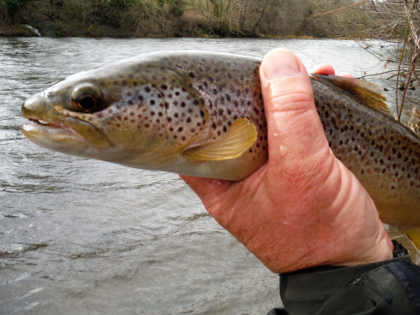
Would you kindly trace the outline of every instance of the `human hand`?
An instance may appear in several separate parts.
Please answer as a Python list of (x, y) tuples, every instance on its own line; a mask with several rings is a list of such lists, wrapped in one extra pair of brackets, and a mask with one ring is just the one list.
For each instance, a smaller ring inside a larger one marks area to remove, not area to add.
[[(235, 183), (224, 181), (182, 176), (201, 199), (209, 213), (263, 262), (273, 272), (283, 273), (320, 265), (354, 265), (392, 259), (392, 244), (378, 215), (375, 205), (366, 191), (355, 177), (334, 155), (330, 149), (321, 123), (315, 107), (311, 82), (303, 65), (290, 51), (276, 50), (266, 54), (260, 69), (260, 75), (264, 100), (268, 131), (269, 162), (245, 180)], [(333, 69), (325, 65), (316, 72), (324, 74), (333, 74)]]

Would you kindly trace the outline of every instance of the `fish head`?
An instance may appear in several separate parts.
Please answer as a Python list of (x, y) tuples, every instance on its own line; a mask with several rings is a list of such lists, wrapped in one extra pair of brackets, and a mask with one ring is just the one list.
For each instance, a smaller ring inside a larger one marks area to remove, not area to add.
[(94, 114), (104, 109), (108, 104), (107, 100), (100, 86), (94, 81), (83, 75), (76, 77), (72, 76), (61, 82), (27, 99), (22, 106), (22, 112), (25, 118), (29, 119), (30, 123), (23, 126), (23, 133), (32, 141), (47, 148), (62, 152), (79, 155), (95, 155), (96, 149), (108, 149), (113, 145), (106, 136), (95, 124)]
[(44, 147), (64, 153), (110, 161), (132, 166), (151, 168), (185, 148), (195, 139), (205, 125), (206, 113), (198, 97), (190, 87), (184, 77), (175, 69), (154, 58), (126, 61), (73, 75), (46, 90), (27, 99), (22, 106), (22, 113), (31, 122), (23, 127), (23, 133), (32, 141)]

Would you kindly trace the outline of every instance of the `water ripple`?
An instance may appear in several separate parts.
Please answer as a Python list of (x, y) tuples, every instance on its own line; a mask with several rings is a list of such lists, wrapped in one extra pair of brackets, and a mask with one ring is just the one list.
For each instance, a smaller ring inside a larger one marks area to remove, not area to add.
[[(335, 64), (338, 72), (352, 73), (356, 75), (382, 71), (384, 65), (360, 47), (358, 42), (322, 40), (312, 41), (287, 40), (201, 39), (168, 39), (0, 38), (0, 286), (0, 314), (101, 314), (105, 312), (111, 314), (166, 314), (170, 308), (172, 314), (196, 313), (229, 314), (245, 313), (254, 314), (267, 313), (271, 306), (278, 305), (277, 279), (260, 264), (207, 214), (199, 200), (177, 175), (128, 168), (108, 163), (70, 156), (45, 150), (23, 138), (20, 128), (25, 121), (20, 112), (21, 105), (26, 98), (73, 73), (146, 52), (179, 49), (210, 50), (261, 56), (271, 49), (280, 46), (295, 50), (309, 69), (321, 63)], [(379, 47), (382, 42), (371, 42)]]

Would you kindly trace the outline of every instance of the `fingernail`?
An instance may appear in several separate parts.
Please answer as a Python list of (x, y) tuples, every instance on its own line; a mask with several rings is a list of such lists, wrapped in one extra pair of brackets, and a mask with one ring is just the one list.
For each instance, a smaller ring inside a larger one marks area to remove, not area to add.
[(264, 77), (268, 80), (274, 80), (280, 78), (289, 76), (293, 76), (300, 73), (302, 68), (300, 62), (296, 56), (291, 52), (286, 50), (278, 49), (268, 53), (264, 58), (261, 67)]

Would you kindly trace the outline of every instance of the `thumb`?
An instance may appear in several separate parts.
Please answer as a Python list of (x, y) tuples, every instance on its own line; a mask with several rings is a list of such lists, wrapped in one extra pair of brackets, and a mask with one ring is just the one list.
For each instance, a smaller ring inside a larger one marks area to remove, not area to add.
[(329, 148), (322, 125), (316, 110), (313, 95), (312, 83), (305, 68), (298, 58), (290, 51), (278, 49), (270, 52), (264, 57), (260, 70), (260, 74), (267, 121), (270, 163), (274, 163), (279, 168), (286, 167), (290, 170), (297, 166), (301, 169), (307, 157), (311, 163), (316, 155), (329, 152)]

